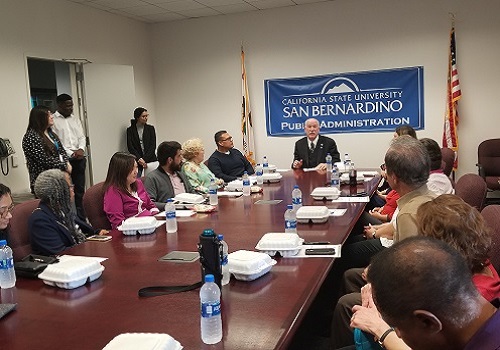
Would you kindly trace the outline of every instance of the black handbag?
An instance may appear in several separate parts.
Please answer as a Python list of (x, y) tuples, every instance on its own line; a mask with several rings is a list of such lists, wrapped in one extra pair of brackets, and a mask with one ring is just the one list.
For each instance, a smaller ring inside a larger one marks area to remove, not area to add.
[(22, 259), (21, 261), (14, 263), (14, 267), (16, 276), (20, 277), (33, 278), (37, 278), (38, 276), (48, 265), (60, 261), (56, 258), (51, 256), (46, 256), (31, 254)]

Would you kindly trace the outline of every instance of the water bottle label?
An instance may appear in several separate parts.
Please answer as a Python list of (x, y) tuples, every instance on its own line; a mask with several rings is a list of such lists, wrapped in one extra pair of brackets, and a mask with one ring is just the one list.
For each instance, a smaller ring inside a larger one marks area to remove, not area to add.
[(228, 263), (228, 256), (226, 255), (224, 256), (223, 257), (223, 258), (221, 262), (221, 265), (227, 265)]
[(297, 226), (297, 222), (293, 220), (286, 220), (285, 223), (285, 228), (288, 229), (295, 229)]
[(331, 183), (332, 186), (336, 186), (340, 185), (340, 180), (338, 179), (333, 179), (332, 178)]
[(264, 163), (263, 166), (264, 168), (268, 167), (268, 163)]
[(212, 195), (217, 194), (217, 189), (209, 189), (209, 194), (211, 194)]
[(292, 200), (292, 204), (295, 205), (301, 205), (302, 203), (302, 198), (300, 197), (293, 197)]
[(256, 176), (262, 176), (263, 175), (263, 171), (259, 170), (256, 172)]
[(13, 258), (10, 258), (6, 259), (0, 260), (0, 269), (6, 269), (13, 268), (14, 266)]
[(250, 186), (250, 180), (248, 179), (244, 180), (243, 181), (243, 186)]
[(208, 318), (220, 315), (221, 313), (221, 308), (220, 301), (218, 302), (214, 302), (202, 303), (201, 306), (201, 316), (205, 318)]
[(166, 212), (166, 218), (169, 219), (174, 219), (176, 218), (176, 214), (175, 211), (170, 211), (172, 212)]

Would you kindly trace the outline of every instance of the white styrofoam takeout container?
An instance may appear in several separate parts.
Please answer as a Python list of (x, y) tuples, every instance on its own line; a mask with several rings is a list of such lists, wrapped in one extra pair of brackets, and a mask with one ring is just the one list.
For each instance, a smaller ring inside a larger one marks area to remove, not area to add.
[(341, 193), (339, 189), (335, 187), (316, 187), (311, 193), (310, 195), (316, 200), (333, 200), (338, 199)]
[(297, 210), (296, 215), (297, 222), (302, 223), (309, 223), (310, 220), (314, 223), (323, 223), (327, 221), (330, 215), (329, 209), (325, 206), (302, 206)]
[[(340, 179), (341, 183), (349, 183), (349, 174), (347, 173), (343, 173), (340, 177)], [(363, 183), (365, 178), (363, 174), (359, 174), (358, 172), (357, 177), (357, 183)]]
[(270, 232), (272, 233), (267, 233), (260, 239), (255, 248), (260, 251), (264, 252), (273, 257), (278, 251), (281, 256), (291, 256), (296, 255), (299, 253), (302, 244), (304, 240), (295, 233), (282, 233)]
[(183, 193), (179, 194), (174, 197), (174, 201), (177, 202), (181, 203), (198, 204), (202, 203), (206, 200), (205, 199), (202, 195), (198, 194), (190, 193)]
[(144, 216), (142, 217), (132, 217), (125, 220), (116, 228), (119, 230), (125, 235), (136, 235), (137, 233), (142, 234), (151, 234), (156, 230), (157, 221), (154, 216)]
[(243, 250), (238, 250), (228, 255), (229, 272), (238, 280), (247, 281), (252, 281), (268, 273), (276, 263), (269, 255), (265, 253)]
[(171, 336), (167, 334), (155, 333), (123, 333), (113, 338), (102, 350), (138, 350), (136, 349), (145, 350), (179, 350), (183, 349), (183, 346)]
[(49, 264), (45, 270), (37, 276), (42, 279), (45, 284), (65, 289), (73, 289), (84, 285), (87, 281), (92, 282), (100, 277), (104, 268), (98, 261), (99, 260), (82, 257), (71, 257), (71, 259), (66, 259), (53, 264)]

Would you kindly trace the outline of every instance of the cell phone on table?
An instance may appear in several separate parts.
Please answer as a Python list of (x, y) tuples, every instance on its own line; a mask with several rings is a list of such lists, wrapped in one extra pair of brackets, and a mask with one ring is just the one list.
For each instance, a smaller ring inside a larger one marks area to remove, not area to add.
[(87, 237), (87, 240), (92, 241), (98, 241), (103, 242), (110, 241), (112, 238), (112, 236), (108, 235), (95, 235)]
[(335, 255), (335, 248), (313, 248), (309, 249), (306, 249), (305, 251), (305, 255)]

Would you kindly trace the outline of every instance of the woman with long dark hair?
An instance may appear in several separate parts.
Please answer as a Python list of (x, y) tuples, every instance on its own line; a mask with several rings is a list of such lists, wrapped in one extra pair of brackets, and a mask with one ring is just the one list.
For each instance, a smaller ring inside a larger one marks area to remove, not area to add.
[(120, 225), (122, 221), (130, 217), (137, 216), (147, 216), (157, 214), (159, 210), (149, 196), (146, 191), (142, 182), (138, 177), (138, 165), (133, 154), (122, 152), (116, 152), (110, 160), (106, 179), (104, 183), (104, 209), (113, 229)]
[(29, 117), (29, 121), (27, 129), (22, 141), (22, 147), (26, 158), (30, 181), (31, 192), (34, 193), (34, 184), (39, 174), (46, 170), (53, 169), (59, 169), (71, 173), (71, 167), (68, 156), (58, 136), (51, 130), (54, 123), (54, 118), (49, 109), (45, 106), (36, 106), (31, 111)]

